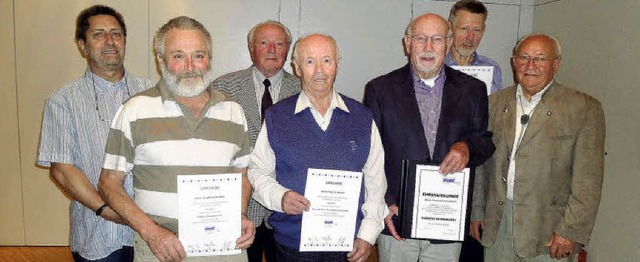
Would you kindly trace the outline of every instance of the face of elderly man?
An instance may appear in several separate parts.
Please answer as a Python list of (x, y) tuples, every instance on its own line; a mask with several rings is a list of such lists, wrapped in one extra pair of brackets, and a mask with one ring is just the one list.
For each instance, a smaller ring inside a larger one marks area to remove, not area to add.
[(337, 48), (334, 41), (327, 37), (322, 35), (311, 35), (298, 42), (296, 49), (296, 58), (294, 62), (296, 75), (301, 78), (303, 90), (313, 93), (311, 94), (328, 92), (332, 90), (338, 67), (338, 61)]
[(485, 29), (484, 18), (483, 14), (477, 14), (464, 10), (459, 10), (456, 14), (452, 27), (453, 35), (453, 50), (462, 56), (465, 57), (471, 56), (477, 49), (483, 36)]
[(253, 36), (253, 42), (250, 47), (250, 52), (253, 63), (260, 72), (267, 77), (270, 77), (277, 73), (284, 65), (289, 48), (289, 40), (284, 29), (276, 25), (266, 24), (255, 29)]
[(523, 40), (516, 51), (512, 60), (515, 69), (517, 82), (522, 86), (525, 97), (529, 98), (539, 92), (552, 81), (560, 66), (561, 60), (558, 55), (555, 43), (551, 38), (541, 35), (534, 35)]
[(418, 76), (422, 79), (428, 79), (436, 76), (441, 68), (448, 48), (451, 44), (451, 38), (447, 38), (448, 30), (448, 22), (438, 15), (432, 14), (425, 14), (415, 20), (411, 26), (411, 35), (405, 35), (404, 40), (405, 48), (410, 57), (410, 61)]
[(178, 96), (185, 97), (193, 97), (202, 93), (213, 79), (213, 73), (210, 67), (210, 63), (209, 54), (206, 43), (206, 37), (204, 33), (198, 30), (193, 30), (171, 29), (167, 34), (164, 44), (164, 54), (161, 58), (161, 71), (164, 78), (170, 91)]
[(88, 18), (89, 27), (85, 34), (87, 40), (78, 40), (81, 48), (88, 58), (92, 69), (105, 70), (114, 70), (122, 67), (125, 55), (125, 38), (123, 30), (115, 17), (108, 15), (98, 15)]

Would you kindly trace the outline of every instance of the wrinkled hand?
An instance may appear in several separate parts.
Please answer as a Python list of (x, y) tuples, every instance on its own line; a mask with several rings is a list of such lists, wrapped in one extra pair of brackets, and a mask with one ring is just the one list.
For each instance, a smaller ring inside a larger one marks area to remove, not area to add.
[(449, 151), (443, 160), (440, 166), (439, 171), (441, 174), (445, 175), (453, 173), (458, 172), (465, 168), (469, 160), (469, 150), (465, 142), (455, 142), (451, 147)]
[(384, 218), (385, 223), (391, 234), (395, 239), (399, 241), (404, 239), (400, 237), (396, 230), (395, 226), (393, 223), (392, 216), (394, 215), (398, 216), (398, 206), (394, 204), (388, 207), (389, 211), (388, 215)]
[(372, 245), (366, 241), (360, 238), (356, 238), (353, 245), (353, 250), (347, 254), (347, 257), (349, 262), (353, 262), (366, 261), (372, 250)]
[(546, 244), (550, 249), (550, 258), (561, 259), (568, 256), (574, 253), (575, 249), (575, 242), (571, 240), (565, 238), (553, 232), (552, 238)]
[(289, 215), (293, 215), (302, 214), (304, 210), (307, 212), (310, 206), (310, 202), (303, 196), (296, 192), (289, 190), (283, 195), (282, 200), (282, 209), (285, 213)]
[(241, 236), (237, 239), (236, 244), (236, 249), (245, 249), (247, 248), (253, 243), (255, 235), (255, 227), (254, 223), (250, 220), (243, 214), (242, 216), (241, 225)]
[(471, 221), (470, 224), (470, 233), (469, 231), (470, 236), (479, 242), (481, 242), (481, 231), (483, 228), (483, 221)]
[(100, 216), (106, 220), (116, 223), (126, 225), (126, 224), (124, 221), (112, 208), (108, 206), (101, 212)]
[(155, 256), (162, 262), (181, 261), (186, 258), (186, 253), (183, 246), (175, 233), (161, 226), (155, 225), (153, 229), (148, 233), (142, 236), (145, 241)]

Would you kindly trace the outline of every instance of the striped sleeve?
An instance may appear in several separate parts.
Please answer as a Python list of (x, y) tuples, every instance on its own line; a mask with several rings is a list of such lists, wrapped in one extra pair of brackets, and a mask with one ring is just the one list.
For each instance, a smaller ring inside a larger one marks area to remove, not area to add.
[(109, 133), (105, 150), (105, 158), (103, 168), (113, 170), (120, 171), (126, 173), (130, 172), (133, 167), (134, 151), (133, 143), (131, 139), (131, 124), (127, 115), (127, 104), (121, 106), (115, 116)]

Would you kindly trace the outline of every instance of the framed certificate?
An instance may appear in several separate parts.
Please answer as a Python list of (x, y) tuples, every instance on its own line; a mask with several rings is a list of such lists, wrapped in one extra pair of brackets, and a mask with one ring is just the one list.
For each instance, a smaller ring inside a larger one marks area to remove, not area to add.
[(470, 178), (470, 169), (466, 168), (459, 172), (444, 176), (438, 172), (439, 167), (410, 161), (404, 161), (399, 210), (398, 232), (403, 238), (455, 241), (463, 241), (465, 236), (466, 217)]
[(453, 65), (452, 68), (462, 72), (484, 82), (486, 86), (487, 91), (487, 95), (490, 95), (492, 86), (494, 66), (461, 66)]
[(319, 169), (308, 169), (305, 196), (310, 202), (309, 211), (304, 212), (302, 218), (300, 251), (352, 251), (355, 232), (356, 220), (358, 212), (358, 203), (362, 184), (363, 174), (359, 172)]
[(241, 193), (242, 175), (238, 173), (226, 174), (180, 175), (177, 178), (178, 208), (178, 218), (179, 238), (186, 251), (188, 257), (195, 256), (208, 256), (238, 254), (242, 251), (235, 248), (237, 239), (241, 234)]

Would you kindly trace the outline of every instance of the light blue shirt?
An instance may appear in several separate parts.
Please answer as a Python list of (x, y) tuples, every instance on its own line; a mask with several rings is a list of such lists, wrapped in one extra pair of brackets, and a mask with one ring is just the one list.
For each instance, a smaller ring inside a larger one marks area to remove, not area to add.
[[(474, 56), (473, 60), (470, 65), (473, 66), (494, 66), (493, 75), (492, 85), (490, 88), (491, 93), (493, 93), (501, 89), (502, 89), (502, 75), (501, 70), (498, 64), (493, 60), (485, 56), (480, 55), (476, 52), (472, 55)], [(444, 64), (451, 66), (458, 65), (453, 58), (450, 51), (445, 57)]]
[[(84, 76), (74, 80), (54, 91), (47, 100), (44, 109), (40, 142), (40, 146), (37, 159), (37, 164), (45, 167), (50, 167), (52, 163), (72, 164), (83, 172), (93, 186), (97, 187), (103, 161), (106, 141), (112, 119), (122, 102), (131, 96), (154, 85), (150, 80), (136, 77), (125, 73), (125, 77), (117, 83), (113, 84), (97, 76), (87, 69)], [(116, 224), (95, 215), (94, 211), (73, 200), (70, 207), (71, 225), (71, 240), (70, 247), (72, 252), (76, 252), (85, 259), (94, 260), (100, 259), (125, 246), (132, 246), (132, 230), (127, 226)], [(125, 182), (125, 188), (130, 195), (132, 194), (132, 183), (131, 176), (127, 175)]]

